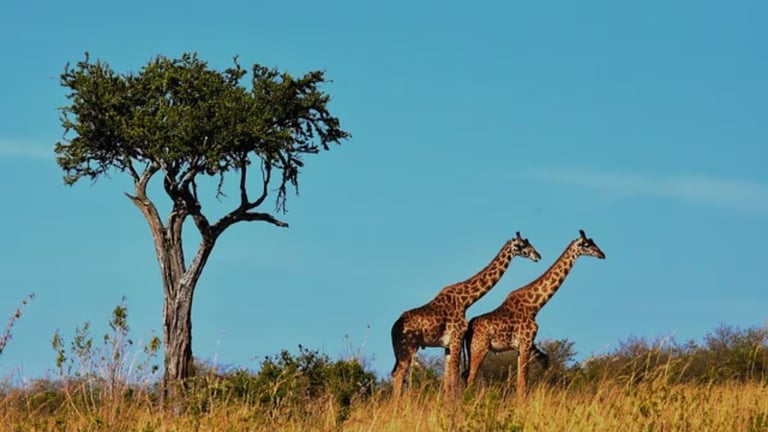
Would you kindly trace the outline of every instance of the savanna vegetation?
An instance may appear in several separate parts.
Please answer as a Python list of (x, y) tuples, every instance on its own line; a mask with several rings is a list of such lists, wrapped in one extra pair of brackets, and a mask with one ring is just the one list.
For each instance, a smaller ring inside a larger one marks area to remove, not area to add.
[[(95, 334), (87, 321), (68, 334), (53, 333), (50, 374), (30, 381), (12, 372), (0, 381), (0, 431), (477, 431), (768, 431), (768, 329), (719, 327), (698, 341), (628, 339), (609, 352), (580, 361), (572, 340), (541, 341), (541, 348), (551, 359), (546, 370), (533, 365), (528, 395), (519, 399), (509, 377), (514, 375), (514, 354), (491, 355), (486, 359), (478, 386), (465, 390), (460, 399), (443, 399), (440, 357), (422, 356), (408, 377), (405, 397), (392, 399), (390, 377), (376, 375), (360, 352), (334, 357), (303, 346), (262, 358), (255, 369), (214, 364), (192, 357), (190, 308), (196, 283), (220, 235), (234, 223), (258, 221), (288, 227), (278, 216), (285, 211), (287, 190), (296, 189), (305, 156), (322, 152), (350, 137), (327, 108), (330, 97), (321, 88), (327, 80), (319, 70), (298, 77), (256, 64), (251, 69), (249, 83), (241, 83), (249, 73), (236, 62), (224, 71), (213, 70), (193, 53), (175, 59), (156, 57), (136, 73), (117, 74), (107, 63), (86, 58), (63, 71), (60, 84), (67, 89), (70, 104), (61, 108), (61, 122), (66, 134), (55, 150), (67, 184), (86, 178), (92, 181), (119, 171), (133, 180), (134, 190), (127, 195), (147, 220), (152, 234), (164, 291), (162, 336), (139, 341), (131, 335), (125, 302), (115, 306), (105, 334)], [(232, 193), (232, 210), (215, 219), (205, 215), (197, 187), (221, 199)], [(12, 315), (0, 340), (0, 355), (11, 340), (13, 329), (30, 297)], [(184, 249), (182, 227), (194, 226), (200, 239), (196, 249)], [(170, 202), (170, 212), (162, 218), (150, 191)], [(271, 190), (275, 211), (262, 210)]]
[(266, 357), (255, 370), (238, 367), (223, 367), (196, 360), (189, 386), (178, 397), (184, 397), (181, 411), (169, 412), (161, 406), (160, 340), (154, 337), (142, 342), (131, 339), (127, 308), (123, 302), (113, 310), (107, 334), (93, 335), (88, 322), (80, 326), (69, 336), (56, 332), (52, 338), (51, 375), (27, 383), (12, 375), (5, 377), (0, 393), (0, 423), (2, 430), (25, 431), (372, 431), (521, 431), (525, 430), (582, 431), (650, 430), (669, 431), (768, 431), (768, 331), (764, 328), (737, 328), (722, 326), (704, 336), (700, 342), (630, 338), (605, 354), (579, 361), (572, 340), (544, 340), (540, 347), (550, 355), (550, 367), (544, 371), (537, 364), (531, 367), (531, 388), (526, 398), (516, 398), (513, 385), (514, 353), (491, 355), (484, 362), (481, 384), (464, 392), (462, 400), (445, 401), (440, 390), (441, 368), (439, 357), (422, 356), (411, 372), (405, 397), (398, 401), (391, 399), (389, 378), (378, 376), (367, 366), (363, 353), (351, 353), (335, 359), (324, 353), (304, 347)]

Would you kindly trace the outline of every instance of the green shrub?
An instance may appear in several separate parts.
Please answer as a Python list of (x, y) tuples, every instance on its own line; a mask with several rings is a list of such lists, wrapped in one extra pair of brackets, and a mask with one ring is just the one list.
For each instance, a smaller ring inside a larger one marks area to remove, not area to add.
[(192, 384), (190, 394), (197, 395), (197, 400), (191, 405), (202, 411), (208, 410), (211, 403), (224, 400), (249, 404), (269, 417), (278, 414), (283, 415), (286, 411), (297, 412), (312, 405), (329, 399), (336, 404), (342, 416), (346, 416), (354, 401), (368, 399), (373, 393), (377, 383), (375, 374), (367, 369), (356, 359), (343, 359), (334, 361), (326, 354), (299, 346), (299, 353), (295, 355), (284, 349), (278, 354), (265, 357), (258, 371), (254, 372), (240, 368), (229, 370), (222, 370), (201, 363), (196, 366), (198, 374)]
[[(650, 379), (657, 380), (661, 377), (669, 383), (722, 383), (730, 381), (741, 382), (768, 382), (768, 329), (756, 327), (744, 329), (722, 325), (706, 335), (701, 344), (691, 340), (681, 344), (670, 338), (657, 339), (653, 341), (640, 337), (631, 337), (618, 343), (617, 347), (612, 351), (577, 362), (573, 342), (566, 340), (544, 340), (539, 343), (539, 348), (549, 356), (549, 369), (543, 370), (533, 360), (529, 372), (529, 382), (561, 387), (580, 386), (596, 386), (608, 381), (621, 384), (635, 385)], [(479, 373), (485, 383), (510, 386), (516, 374), (517, 352), (511, 351), (498, 354), (488, 354)]]

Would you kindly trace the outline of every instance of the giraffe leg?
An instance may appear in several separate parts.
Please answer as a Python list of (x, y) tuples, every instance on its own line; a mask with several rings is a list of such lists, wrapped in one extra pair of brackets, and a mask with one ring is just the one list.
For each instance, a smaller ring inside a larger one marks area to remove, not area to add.
[(393, 397), (398, 398), (401, 396), (404, 383), (407, 373), (411, 365), (413, 358), (417, 351), (418, 347), (405, 347), (404, 352), (398, 353), (396, 355), (396, 362), (392, 372)]
[(453, 359), (452, 353), (450, 348), (445, 348), (444, 366), (443, 383), (443, 388), (445, 393), (448, 394), (450, 393), (450, 389), (452, 385), (453, 380), (452, 373), (452, 366), (451, 366)]
[(467, 352), (469, 368), (467, 382), (468, 387), (472, 385), (475, 381), (480, 367), (489, 350), (489, 343), (484, 335), (476, 333), (474, 333), (471, 339), (467, 340), (468, 347)]
[(527, 391), (527, 374), (529, 366), (530, 355), (532, 350), (532, 343), (527, 340), (521, 340), (518, 358), (517, 379), (517, 387), (516, 391), (518, 397), (523, 397)]
[(459, 380), (461, 356), (461, 349), (462, 337), (456, 337), (451, 340), (448, 350), (446, 348), (445, 368), (444, 389), (446, 394), (449, 398), (455, 396), (460, 387)]

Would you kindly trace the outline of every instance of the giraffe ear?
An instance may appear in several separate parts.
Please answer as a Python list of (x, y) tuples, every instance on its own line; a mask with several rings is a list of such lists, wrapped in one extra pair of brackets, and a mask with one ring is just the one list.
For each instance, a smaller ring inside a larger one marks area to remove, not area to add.
[(584, 233), (583, 229), (581, 229), (579, 230), (580, 236), (581, 238), (585, 240), (586, 240), (585, 231)]

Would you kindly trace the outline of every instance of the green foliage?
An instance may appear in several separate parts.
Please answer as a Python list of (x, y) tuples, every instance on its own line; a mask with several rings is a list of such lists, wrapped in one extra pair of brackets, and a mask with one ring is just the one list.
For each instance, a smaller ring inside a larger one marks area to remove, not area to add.
[(372, 394), (376, 381), (375, 375), (367, 370), (355, 359), (333, 361), (325, 354), (299, 346), (299, 355), (293, 355), (285, 350), (278, 354), (264, 359), (258, 372), (253, 378), (259, 387), (271, 390), (262, 398), (261, 403), (277, 404), (288, 399), (308, 401), (328, 393), (334, 396), (339, 403), (348, 405), (354, 397), (366, 397)]
[(275, 167), (283, 173), (278, 188), (278, 202), (284, 207), (287, 183), (298, 187), (298, 170), (303, 166), (302, 154), (316, 153), (349, 136), (327, 109), (330, 97), (318, 88), (327, 81), (322, 71), (312, 71), (299, 78), (257, 64), (252, 67), (250, 89), (240, 83), (247, 74), (234, 58), (233, 66), (221, 71), (212, 70), (194, 54), (186, 53), (176, 59), (158, 56), (135, 73), (117, 74), (105, 61), (92, 62), (86, 52), (85, 58), (72, 67), (68, 64), (61, 76), (61, 85), (69, 90), (67, 97), (72, 103), (61, 108), (61, 123), (65, 130), (64, 140), (56, 144), (57, 161), (65, 172), (65, 183), (72, 184), (84, 176), (94, 180), (111, 170), (127, 171), (138, 179), (139, 167), (154, 166), (163, 170), (166, 177), (166, 187), (181, 188), (195, 195), (194, 178), (197, 174), (219, 177), (220, 187), (225, 172), (240, 169), (260, 159), (267, 174)]
[(307, 409), (330, 398), (336, 406), (341, 420), (345, 418), (354, 402), (367, 399), (372, 396), (376, 385), (376, 375), (367, 369), (356, 359), (332, 360), (325, 354), (299, 346), (299, 352), (296, 356), (285, 350), (275, 355), (265, 357), (259, 370), (255, 373), (239, 368), (227, 371), (218, 371), (214, 367), (198, 364), (198, 378), (193, 382), (189, 393), (195, 400), (187, 405), (194, 409), (203, 412), (210, 410), (215, 401), (223, 399), (247, 403), (268, 416), (281, 415), (288, 409), (295, 412), (303, 407)]
[(650, 342), (643, 338), (631, 338), (620, 343), (614, 351), (607, 354), (589, 359), (581, 366), (579, 378), (583, 381), (595, 381), (600, 377), (610, 377), (615, 380), (636, 384), (650, 378), (656, 378), (661, 374), (671, 383), (703, 383), (746, 382), (751, 381), (768, 382), (768, 328), (754, 328), (741, 329), (728, 326), (721, 326), (705, 336), (702, 345), (690, 340), (681, 344), (671, 338)]
[(704, 337), (704, 348), (694, 346), (689, 349), (694, 353), (696, 362), (692, 365), (701, 369), (710, 371), (709, 379), (716, 381), (734, 380), (738, 381), (751, 380), (768, 380), (768, 328), (750, 328), (742, 330), (722, 325)]

